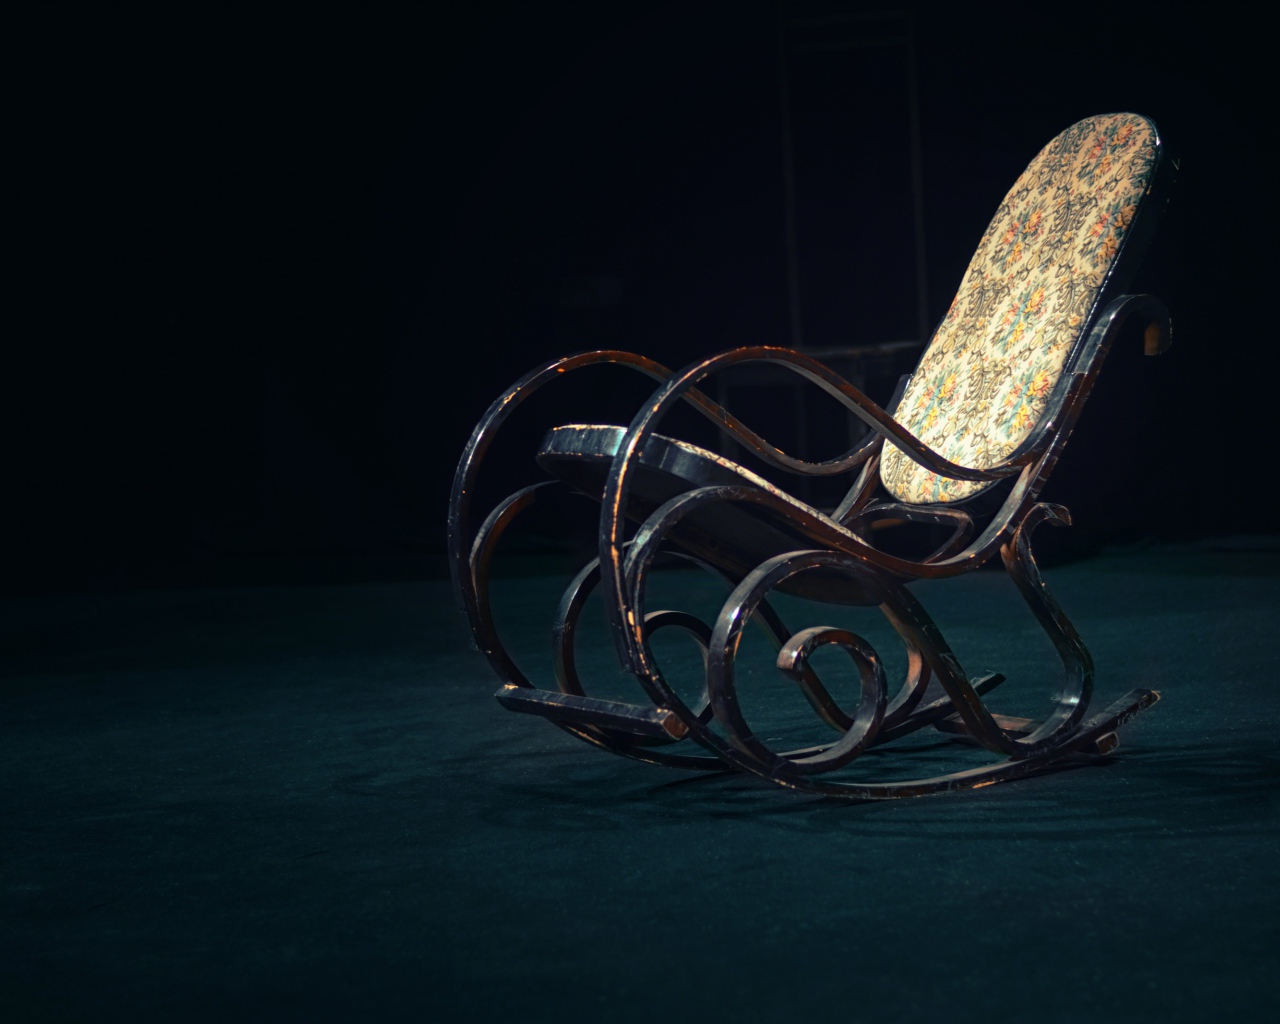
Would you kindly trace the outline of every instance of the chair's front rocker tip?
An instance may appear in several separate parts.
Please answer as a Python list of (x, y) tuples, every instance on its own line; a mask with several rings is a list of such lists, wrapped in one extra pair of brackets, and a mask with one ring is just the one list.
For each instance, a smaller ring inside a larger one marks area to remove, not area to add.
[(679, 740), (687, 734), (688, 728), (673, 711), (663, 708), (630, 704), (505, 683), (495, 694), (496, 701), (509, 710), (534, 715), (574, 725), (605, 728), (630, 735)]

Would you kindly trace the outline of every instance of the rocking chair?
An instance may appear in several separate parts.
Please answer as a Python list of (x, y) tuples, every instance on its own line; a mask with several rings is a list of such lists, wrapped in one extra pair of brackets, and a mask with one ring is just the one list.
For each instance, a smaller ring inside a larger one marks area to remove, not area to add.
[[(1122, 323), (1134, 313), (1146, 319), (1145, 352), (1156, 355), (1170, 344), (1170, 318), (1159, 299), (1124, 293), (1165, 201), (1173, 173), (1154, 124), (1139, 114), (1088, 117), (1059, 134), (1035, 157), (1004, 199), (917, 367), (883, 409), (811, 356), (773, 346), (740, 348), (675, 371), (621, 350), (572, 355), (531, 371), (495, 402), (475, 429), (457, 470), (448, 519), (454, 585), (478, 645), (503, 683), (496, 697), (505, 708), (544, 717), (591, 745), (642, 761), (690, 769), (737, 769), (792, 790), (843, 798), (882, 799), (974, 788), (1027, 775), (1071, 755), (1109, 753), (1119, 727), (1159, 698), (1142, 688), (1091, 716), (1092, 660), (1080, 637), (1045, 585), (1031, 552), (1032, 533), (1042, 522), (1069, 524), (1066, 508), (1038, 501)], [(537, 688), (518, 668), (498, 636), (489, 602), (489, 570), (498, 539), (519, 514), (558, 486), (587, 494), (600, 502), (598, 552), (564, 592), (553, 631), (554, 689)], [(906, 584), (968, 574), (997, 556), (1061, 659), (1066, 678), (1051, 713), (1040, 720), (993, 715), (982, 699), (1003, 676), (967, 677), (951, 647)], [(536, 456), (551, 478), (508, 496), (472, 531), (470, 505), (483, 457), (504, 420), (535, 390), (581, 367), (604, 362), (634, 369), (662, 383), (627, 426), (571, 424), (550, 430)], [(830, 462), (805, 462), (772, 446), (696, 387), (714, 373), (749, 362), (797, 375), (833, 398), (869, 428), (865, 442)], [(782, 751), (749, 725), (735, 680), (735, 661), (746, 625), (760, 624), (777, 647), (777, 664), (834, 734), (830, 742)], [(842, 770), (861, 754), (926, 727), (986, 748), (999, 759), (979, 766), (909, 781), (847, 780)], [(657, 432), (665, 415), (685, 402), (774, 469), (804, 476), (852, 476), (846, 497), (828, 513), (812, 507), (725, 456)], [(848, 629), (819, 625), (791, 633), (768, 598), (775, 592), (835, 606), (877, 606), (906, 648), (905, 678), (891, 694), (881, 658), (866, 639)], [(587, 695), (575, 665), (574, 639), (586, 596), (599, 585), (619, 661), (647, 693), (647, 704)], [(712, 625), (681, 611), (645, 611), (650, 574), (661, 551), (718, 574), (733, 589)], [(686, 700), (660, 668), (651, 639), (670, 626), (696, 639), (706, 668), (699, 700)], [(949, 529), (945, 542), (921, 558), (890, 552), (876, 542), (884, 519)], [(846, 652), (861, 684), (856, 708), (842, 708), (812, 667), (816, 651), (829, 646)]]

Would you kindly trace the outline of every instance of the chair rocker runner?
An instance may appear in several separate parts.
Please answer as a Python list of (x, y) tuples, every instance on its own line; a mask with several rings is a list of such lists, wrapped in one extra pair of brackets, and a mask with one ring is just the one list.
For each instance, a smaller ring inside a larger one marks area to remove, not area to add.
[[(478, 645), (503, 683), (496, 697), (508, 709), (543, 716), (589, 744), (642, 761), (689, 769), (737, 769), (792, 790), (853, 799), (894, 798), (973, 788), (1024, 776), (1072, 754), (1110, 752), (1119, 727), (1159, 698), (1152, 690), (1135, 690), (1099, 713), (1088, 711), (1094, 674), (1091, 655), (1038, 572), (1030, 542), (1039, 524), (1071, 522), (1066, 508), (1037, 501), (1123, 322), (1136, 313), (1146, 320), (1146, 354), (1162, 352), (1170, 342), (1169, 314), (1156, 298), (1124, 293), (1165, 201), (1173, 174), (1154, 124), (1136, 113), (1088, 117), (1054, 138), (1019, 177), (984, 234), (951, 305), (916, 368), (884, 410), (822, 364), (798, 351), (768, 347), (739, 348), (675, 372), (630, 352), (600, 351), (568, 356), (530, 372), (495, 402), (477, 426), (457, 469), (448, 519), (454, 584)], [(997, 556), (1059, 655), (1066, 679), (1053, 712), (1040, 721), (990, 713), (982, 697), (1003, 680), (999, 674), (969, 679), (942, 634), (905, 584), (969, 573)], [(571, 582), (557, 610), (553, 636), (554, 688), (535, 687), (507, 655), (489, 607), (489, 567), (498, 539), (519, 514), (554, 489), (569, 487), (600, 501), (599, 552)], [(572, 424), (551, 430), (536, 457), (551, 477), (504, 499), (472, 532), (471, 499), (485, 452), (510, 413), (541, 386), (583, 366), (615, 363), (661, 383), (628, 426)], [(748, 362), (798, 375), (838, 401), (869, 428), (866, 441), (837, 459), (812, 463), (784, 454), (697, 388), (718, 371)], [(745, 627), (753, 621), (764, 629), (778, 649), (777, 668), (797, 686), (835, 739), (799, 750), (777, 750), (748, 724), (735, 683), (735, 660)], [(941, 776), (897, 782), (847, 780), (841, 770), (864, 752), (927, 726), (979, 745), (998, 756), (990, 764)], [(657, 431), (676, 404), (687, 403), (770, 466), (804, 476), (851, 475), (847, 497), (827, 515), (728, 459)], [(845, 629), (822, 625), (791, 632), (768, 599), (775, 591), (842, 606), (878, 606), (907, 650), (906, 676), (891, 695), (881, 658), (864, 638)], [(591, 697), (584, 690), (574, 662), (574, 639), (585, 600), (599, 586), (618, 657), (650, 699), (643, 705)], [(659, 552), (675, 555), (723, 577), (734, 588), (713, 624), (682, 611), (646, 610), (647, 583)], [(655, 656), (650, 637), (670, 627), (695, 639), (706, 663), (704, 696), (693, 707), (667, 682)], [(917, 560), (877, 548), (870, 524), (886, 518), (948, 526), (951, 536), (936, 552)], [(829, 645), (847, 653), (860, 684), (857, 708), (842, 709), (810, 665), (816, 651)], [(996, 511), (982, 516), (974, 499), (1004, 481), (1008, 491)]]

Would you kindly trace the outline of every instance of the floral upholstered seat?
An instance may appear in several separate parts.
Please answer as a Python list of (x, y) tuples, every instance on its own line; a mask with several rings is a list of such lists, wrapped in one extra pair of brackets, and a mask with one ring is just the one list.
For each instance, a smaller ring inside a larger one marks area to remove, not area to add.
[[(1007, 458), (1030, 433), (1040, 418), (1072, 350), (1083, 335), (1140, 200), (1151, 185), (1159, 144), (1155, 126), (1140, 114), (1118, 113), (1084, 119), (1057, 136), (1036, 156), (1006, 196), (982, 238), (953, 301), (913, 375), (895, 414), (900, 423), (952, 463), (985, 470)], [(993, 484), (941, 477), (886, 443), (880, 468), (883, 485), (897, 499), (911, 503), (951, 503), (966, 499)]]

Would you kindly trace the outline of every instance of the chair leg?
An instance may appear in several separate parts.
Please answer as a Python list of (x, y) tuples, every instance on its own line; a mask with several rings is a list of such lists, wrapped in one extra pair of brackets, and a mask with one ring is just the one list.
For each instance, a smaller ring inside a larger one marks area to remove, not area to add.
[(1057, 525), (1070, 525), (1070, 514), (1064, 506), (1041, 503), (1032, 507), (1014, 532), (1013, 537), (1001, 547), (1001, 556), (1008, 574), (1056, 649), (1063, 666), (1064, 675), (1062, 695), (1056, 711), (1020, 741), (1028, 749), (1042, 745), (1053, 746), (1070, 734), (1083, 717), (1092, 695), (1094, 671), (1092, 658), (1078, 632), (1052, 594), (1039, 571), (1031, 547), (1031, 535), (1038, 525), (1047, 522)]

